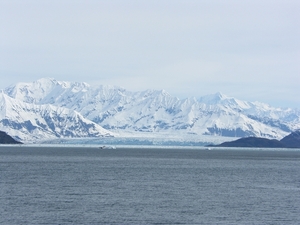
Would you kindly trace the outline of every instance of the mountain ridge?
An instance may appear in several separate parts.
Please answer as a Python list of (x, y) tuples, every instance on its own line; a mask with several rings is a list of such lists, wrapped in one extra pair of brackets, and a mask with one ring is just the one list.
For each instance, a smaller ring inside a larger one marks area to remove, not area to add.
[(19, 100), (11, 98), (3, 93), (0, 93), (0, 130), (7, 132), (18, 140), (23, 141), (30, 141), (48, 138), (77, 137), (94, 137), (113, 136), (113, 133), (104, 129), (97, 124), (84, 118), (80, 113), (69, 109), (48, 104), (39, 105), (30, 103), (23, 102)]
[(190, 133), (196, 135), (216, 135), (234, 137), (244, 137), (251, 136), (273, 138), (280, 139), (295, 130), (300, 128), (300, 110), (287, 108), (276, 108), (264, 103), (242, 101), (232, 97), (229, 97), (219, 92), (215, 94), (205, 96), (198, 98), (193, 97), (191, 98), (181, 99), (172, 96), (164, 90), (146, 90), (138, 92), (132, 92), (117, 86), (106, 86), (102, 85), (94, 86), (88, 84), (84, 82), (78, 82), (58, 81), (52, 78), (43, 78), (30, 83), (17, 83), (6, 88), (2, 92), (13, 99), (30, 104), (39, 105), (52, 105), (56, 107), (62, 107), (77, 112), (86, 119), (113, 133), (119, 130), (131, 132), (158, 133), (165, 132), (184, 134)]

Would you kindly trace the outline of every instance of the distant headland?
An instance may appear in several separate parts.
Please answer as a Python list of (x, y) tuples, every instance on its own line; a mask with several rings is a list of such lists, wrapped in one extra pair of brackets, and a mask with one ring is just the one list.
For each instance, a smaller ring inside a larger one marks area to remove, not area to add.
[(296, 130), (298, 131), (293, 132), (287, 136), (280, 140), (263, 138), (255, 137), (246, 137), (238, 139), (238, 140), (227, 142), (222, 143), (218, 145), (209, 145), (209, 147), (252, 147), (273, 148), (300, 148), (300, 130)]

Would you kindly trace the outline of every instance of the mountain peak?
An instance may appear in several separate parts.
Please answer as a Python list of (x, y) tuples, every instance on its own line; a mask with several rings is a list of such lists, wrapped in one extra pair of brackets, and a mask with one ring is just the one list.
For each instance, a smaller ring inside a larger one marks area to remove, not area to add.
[(205, 103), (208, 104), (216, 104), (223, 100), (228, 99), (229, 97), (220, 92), (218, 92), (214, 94), (206, 95), (204, 96), (199, 98), (199, 102)]
[(222, 100), (227, 98), (229, 97), (220, 92), (216, 92), (218, 93), (212, 94), (214, 95), (216, 99)]
[(49, 77), (43, 77), (45, 78), (41, 78), (33, 82), (38, 83), (43, 83), (48, 82), (57, 83), (57, 80), (53, 78)]

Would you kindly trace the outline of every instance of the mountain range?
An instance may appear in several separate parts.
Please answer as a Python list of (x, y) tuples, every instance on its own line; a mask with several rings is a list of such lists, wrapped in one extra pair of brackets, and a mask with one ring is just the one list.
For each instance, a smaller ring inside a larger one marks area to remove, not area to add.
[(300, 109), (273, 107), (265, 103), (244, 101), (218, 93), (197, 98), (193, 97), (184, 99), (180, 99), (172, 96), (164, 90), (147, 90), (136, 92), (132, 92), (118, 86), (93, 86), (83, 82), (74, 82), (60, 81), (50, 78), (43, 78), (30, 83), (21, 82), (6, 88), (0, 92), (0, 129), (8, 133), (15, 138), (23, 142), (36, 142), (40, 140), (60, 138), (89, 137), (99, 138), (104, 137), (125, 136), (129, 133), (133, 135), (141, 133), (145, 135), (150, 134), (190, 135), (194, 136), (209, 135), (235, 137), (246, 137), (250, 136), (280, 139), (292, 132), (300, 128)]

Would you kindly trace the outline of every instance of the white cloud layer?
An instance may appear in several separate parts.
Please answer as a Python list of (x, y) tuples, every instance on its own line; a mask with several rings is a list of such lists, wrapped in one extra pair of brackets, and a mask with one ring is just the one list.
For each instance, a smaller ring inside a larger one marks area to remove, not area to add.
[(18, 81), (32, 81), (42, 77), (53, 77), (57, 79), (93, 83), (119, 85), (131, 90), (156, 89), (165, 89), (172, 95), (182, 98), (193, 96), (197, 97), (219, 91), (244, 100), (268, 102), (273, 105), (281, 106), (300, 107), (300, 42), (300, 2), (296, 0), (267, 0), (263, 1), (253, 0), (238, 1), (234, 0), (223, 1), (219, 0), (201, 1), (192, 0), (128, 1), (114, 0), (110, 1), (92, 0), (66, 0), (62, 1), (52, 0), (26, 0), (1, 0), (0, 5), (0, 89)]

